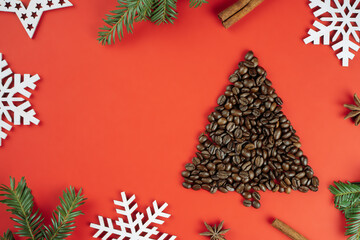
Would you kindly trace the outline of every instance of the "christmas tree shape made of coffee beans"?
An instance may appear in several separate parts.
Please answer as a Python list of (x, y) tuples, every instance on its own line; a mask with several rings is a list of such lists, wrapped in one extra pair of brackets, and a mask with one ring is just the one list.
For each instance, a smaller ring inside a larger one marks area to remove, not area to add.
[(293, 189), (304, 193), (318, 190), (319, 181), (312, 169), (308, 164), (308, 160), (301, 149), (301, 142), (290, 122), (281, 110), (282, 100), (275, 92), (264, 68), (258, 65), (258, 60), (250, 50), (245, 57), (245, 61), (239, 63), (239, 68), (229, 78), (231, 84), (227, 86), (225, 93), (218, 98), (218, 105), (208, 117), (209, 123), (206, 127), (206, 131), (200, 135), (196, 154), (191, 163), (185, 165), (185, 170), (181, 173), (184, 178), (183, 186), (188, 189), (198, 190), (203, 189), (213, 193), (219, 191), (225, 193), (235, 191), (245, 198), (243, 205), (260, 208), (260, 196), (259, 191), (267, 191), (290, 193)]

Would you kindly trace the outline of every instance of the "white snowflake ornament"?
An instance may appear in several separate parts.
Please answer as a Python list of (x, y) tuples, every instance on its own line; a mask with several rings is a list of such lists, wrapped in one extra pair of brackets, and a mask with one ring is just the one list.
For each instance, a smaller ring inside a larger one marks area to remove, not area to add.
[(20, 21), (28, 34), (30, 38), (32, 38), (36, 30), (38, 24), (43, 13), (43, 12), (56, 9), (73, 6), (69, 0), (31, 0), (26, 8), (24, 4), (23, 4), (21, 0), (0, 0), (0, 11), (16, 13)]
[(354, 58), (354, 54), (349, 50), (358, 51), (359, 47), (358, 43), (360, 42), (358, 34), (360, 29), (360, 5), (359, 7), (360, 0), (344, 0), (340, 2), (339, 0), (310, 0), (309, 5), (311, 9), (317, 8), (313, 13), (313, 15), (323, 22), (315, 21), (312, 25), (318, 29), (316, 31), (311, 28), (308, 32), (308, 36), (304, 40), (305, 44), (312, 42), (317, 45), (320, 44), (320, 39), (323, 38), (323, 45), (332, 45), (333, 51), (338, 51), (337, 56), (342, 62), (342, 66), (348, 66), (350, 60)]
[(144, 214), (136, 211), (139, 206), (134, 202), (135, 198), (135, 195), (128, 199), (125, 192), (121, 192), (122, 201), (114, 201), (114, 204), (119, 207), (116, 212), (121, 215), (115, 223), (119, 228), (114, 228), (113, 220), (107, 217), (105, 222), (103, 216), (98, 216), (99, 224), (90, 223), (90, 227), (98, 230), (93, 237), (105, 240), (109, 239), (114, 240), (116, 239), (121, 240), (127, 239), (128, 240), (172, 240), (176, 239), (176, 236), (171, 236), (165, 233), (160, 233), (157, 227), (151, 226), (151, 224), (156, 224), (160, 225), (164, 223), (164, 221), (158, 218), (169, 218), (170, 214), (163, 212), (169, 204), (165, 203), (159, 207), (156, 201), (153, 202), (153, 210), (150, 206), (146, 210), (146, 219)]
[[(35, 84), (40, 78), (38, 74), (32, 76), (29, 74), (24, 74), (23, 79), (20, 74), (13, 74), (11, 69), (7, 68), (8, 64), (2, 57), (2, 55), (0, 52), (0, 147), (2, 143), (2, 140), (8, 137), (4, 130), (10, 131), (13, 126), (8, 123), (12, 123), (15, 125), (21, 125), (21, 119), (24, 125), (30, 125), (30, 123), (38, 125), (39, 121), (35, 116), (35, 111), (29, 107), (31, 107), (30, 102), (26, 99), (30, 98), (31, 94), (27, 89), (28, 88), (34, 90), (36, 86)], [(5, 118), (8, 122), (4, 121)]]

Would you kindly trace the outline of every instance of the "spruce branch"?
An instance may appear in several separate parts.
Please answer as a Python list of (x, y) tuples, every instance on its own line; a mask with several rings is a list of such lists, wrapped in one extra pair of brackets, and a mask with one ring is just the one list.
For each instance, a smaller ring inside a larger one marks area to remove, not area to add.
[[(24, 177), (21, 180), (16, 187), (15, 179), (10, 177), (10, 187), (3, 185), (0, 186), (0, 192), (4, 192), (0, 196), (5, 198), (0, 202), (5, 204), (10, 208), (7, 210), (17, 217), (15, 218), (10, 218), (18, 224), (14, 227), (20, 229), (16, 234), (21, 237), (27, 237), (28, 240), (62, 240), (71, 235), (75, 228), (75, 218), (83, 214), (81, 211), (76, 211), (77, 208), (84, 204), (86, 200), (82, 194), (82, 188), (77, 193), (74, 188), (70, 186), (70, 188), (65, 190), (61, 199), (60, 196), (60, 204), (52, 214), (51, 225), (45, 227), (42, 223), (43, 219), (38, 210), (34, 212), (34, 200), (30, 190), (27, 186)], [(15, 240), (12, 232), (8, 230), (2, 238), (0, 235), (0, 240)]]
[[(120, 40), (122, 40), (124, 36), (124, 29), (128, 33), (132, 33), (134, 28), (134, 23), (140, 21), (150, 21), (156, 24), (169, 23), (173, 23), (177, 17), (176, 7), (177, 9), (177, 0), (117, 0), (118, 4), (116, 7), (117, 9), (112, 11), (106, 15), (106, 19), (104, 19), (105, 24), (99, 31), (97, 40), (103, 45), (115, 43), (116, 37)], [(198, 7), (207, 2), (206, 0), (190, 0), (190, 7)]]
[(76, 217), (84, 214), (80, 211), (74, 211), (79, 207), (85, 203), (84, 201), (86, 200), (82, 194), (82, 190), (81, 188), (77, 194), (74, 188), (70, 186), (71, 187), (63, 192), (63, 198), (60, 198), (61, 205), (57, 206), (57, 209), (53, 212), (51, 221), (52, 225), (45, 227), (44, 236), (46, 240), (60, 240), (65, 238), (71, 235), (75, 228), (74, 222)]
[(349, 182), (345, 183), (338, 181), (340, 182), (334, 182), (334, 186), (330, 186), (329, 189), (332, 194), (334, 194), (334, 201), (335, 207), (341, 211), (345, 216), (347, 225), (345, 235), (349, 236), (349, 240), (360, 240), (360, 187), (357, 183), (353, 183)]
[(98, 41), (102, 43), (103, 45), (108, 44), (115, 43), (116, 35), (117, 35), (119, 40), (123, 39), (124, 33), (124, 29), (126, 29), (128, 33), (132, 33), (133, 29), (133, 24), (137, 21), (146, 20), (150, 15), (151, 6), (153, 5), (153, 0), (118, 0), (118, 9), (110, 12), (112, 14), (107, 14), (107, 19), (104, 19), (104, 21), (107, 25), (100, 29)]
[(190, 7), (196, 8), (202, 6), (202, 4), (209, 3), (205, 0), (190, 0)]
[(7, 230), (6, 234), (5, 232), (3, 236), (0, 236), (0, 240), (15, 240), (15, 239), (12, 232), (9, 230)]
[(173, 24), (173, 23), (176, 18), (177, 13), (176, 10), (176, 0), (157, 0), (154, 4), (153, 8), (154, 10), (152, 13), (151, 17), (151, 21), (159, 25), (159, 24), (164, 23), (169, 23)]
[(43, 219), (39, 211), (34, 211), (34, 207), (33, 194), (32, 196), (31, 191), (27, 186), (26, 181), (23, 177), (16, 187), (15, 178), (10, 178), (10, 187), (3, 185), (0, 186), (0, 191), (5, 193), (0, 194), (1, 197), (5, 197), (5, 199), (1, 200), (0, 199), (0, 203), (5, 203), (8, 207), (7, 211), (11, 212), (15, 217), (10, 219), (14, 221), (19, 224), (14, 227), (20, 229), (15, 233), (22, 237), (27, 237), (28, 239), (35, 240), (41, 239), (42, 234), (41, 231), (42, 223)]

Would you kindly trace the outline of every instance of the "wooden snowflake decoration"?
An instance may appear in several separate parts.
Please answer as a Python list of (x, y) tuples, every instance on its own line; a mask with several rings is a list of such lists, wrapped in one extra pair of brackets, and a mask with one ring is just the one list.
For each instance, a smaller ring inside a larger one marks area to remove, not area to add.
[(92, 236), (95, 238), (100, 238), (103, 240), (113, 240), (117, 239), (126, 240), (175, 240), (177, 236), (172, 236), (166, 233), (162, 233), (158, 231), (158, 227), (152, 225), (160, 225), (164, 223), (164, 219), (168, 219), (171, 215), (164, 212), (168, 205), (167, 202), (159, 206), (156, 200), (153, 202), (152, 206), (147, 207), (146, 214), (137, 211), (138, 205), (135, 201), (135, 194), (128, 198), (125, 192), (121, 193), (122, 200), (118, 201), (115, 200), (114, 203), (117, 207), (116, 212), (119, 214), (119, 218), (115, 221), (109, 218), (105, 218), (101, 216), (98, 216), (99, 224), (90, 223), (90, 227), (95, 229), (98, 231)]

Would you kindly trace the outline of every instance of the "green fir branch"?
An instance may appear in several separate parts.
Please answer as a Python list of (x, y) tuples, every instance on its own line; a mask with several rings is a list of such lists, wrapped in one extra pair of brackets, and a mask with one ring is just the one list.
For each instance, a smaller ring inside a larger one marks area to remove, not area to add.
[(153, 0), (118, 0), (117, 10), (111, 11), (111, 14), (105, 15), (108, 17), (104, 21), (107, 25), (100, 29), (98, 41), (102, 43), (103, 45), (108, 44), (115, 43), (116, 35), (120, 41), (124, 36), (124, 28), (129, 33), (133, 33), (133, 26), (134, 22), (143, 20), (147, 20), (150, 15), (151, 11), (151, 7), (153, 4)]
[(349, 182), (345, 183), (338, 181), (340, 182), (334, 182), (334, 186), (330, 186), (329, 188), (331, 193), (335, 195), (334, 200), (335, 207), (342, 211), (346, 209), (350, 206), (352, 206), (352, 205), (360, 200), (360, 186)]
[[(51, 225), (45, 227), (42, 223), (43, 219), (38, 210), (34, 212), (34, 199), (30, 189), (28, 188), (24, 177), (21, 180), (16, 187), (15, 178), (10, 178), (10, 186), (2, 185), (0, 187), (0, 197), (4, 197), (0, 202), (5, 204), (10, 208), (6, 210), (10, 212), (16, 217), (11, 219), (16, 222), (15, 228), (20, 229), (15, 234), (21, 237), (25, 237), (29, 240), (62, 240), (71, 235), (75, 228), (75, 218), (83, 214), (81, 211), (76, 211), (77, 208), (84, 204), (85, 200), (86, 200), (82, 194), (82, 188), (77, 193), (74, 188), (70, 186), (70, 188), (65, 190), (61, 199), (60, 196), (60, 204), (52, 214)], [(8, 230), (2, 237), (0, 235), (0, 240), (15, 240), (12, 232)]]
[(7, 230), (6, 234), (5, 232), (3, 236), (0, 236), (0, 240), (15, 240), (15, 239), (12, 232), (9, 230)]
[(157, 24), (165, 23), (169, 23), (173, 24), (174, 20), (175, 20), (177, 15), (176, 8), (176, 0), (157, 0), (154, 4), (153, 8), (154, 10), (151, 16), (151, 21)]
[(334, 201), (335, 207), (341, 211), (345, 216), (347, 225), (345, 234), (349, 240), (359, 240), (360, 238), (360, 186), (357, 184), (349, 182), (345, 183), (338, 181), (340, 182), (334, 182), (334, 186), (330, 186), (329, 189), (332, 194), (334, 194)]
[(209, 3), (205, 0), (190, 0), (190, 7), (196, 8), (202, 6), (204, 4)]
[(43, 219), (39, 211), (34, 211), (34, 207), (33, 194), (32, 196), (31, 191), (27, 186), (26, 181), (23, 177), (16, 187), (15, 178), (10, 178), (10, 187), (3, 185), (0, 186), (0, 191), (3, 192), (0, 196), (6, 198), (0, 201), (0, 203), (5, 203), (8, 207), (7, 211), (11, 212), (15, 217), (10, 219), (14, 221), (19, 225), (15, 225), (15, 228), (20, 229), (15, 233), (22, 237), (27, 237), (28, 239), (35, 240), (41, 239), (42, 234), (41, 231), (42, 223)]
[[(133, 33), (134, 23), (140, 21), (150, 21), (156, 24), (167, 23), (173, 23), (177, 17), (176, 7), (177, 9), (177, 0), (117, 0), (118, 4), (116, 7), (117, 9), (112, 11), (106, 15), (106, 19), (104, 19), (105, 24), (99, 31), (97, 40), (103, 45), (115, 43), (116, 37), (121, 41), (123, 39), (125, 30), (129, 33)], [(190, 0), (190, 7), (196, 8), (207, 2), (206, 0)]]
[(76, 217), (84, 214), (80, 211), (74, 211), (79, 207), (84, 204), (85, 199), (86, 200), (82, 194), (82, 190), (81, 188), (77, 194), (74, 188), (70, 186), (71, 187), (63, 192), (63, 198), (60, 198), (61, 205), (57, 206), (57, 209), (53, 212), (51, 221), (52, 225), (45, 227), (44, 236), (46, 240), (60, 240), (65, 238), (71, 235), (75, 228), (74, 222)]

